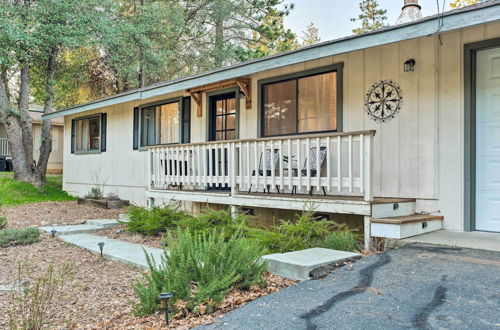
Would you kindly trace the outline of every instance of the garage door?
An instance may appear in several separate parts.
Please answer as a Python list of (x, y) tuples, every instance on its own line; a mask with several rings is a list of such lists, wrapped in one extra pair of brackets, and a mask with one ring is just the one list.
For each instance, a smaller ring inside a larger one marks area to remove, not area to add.
[(476, 81), (476, 211), (475, 230), (500, 232), (500, 47), (477, 52)]

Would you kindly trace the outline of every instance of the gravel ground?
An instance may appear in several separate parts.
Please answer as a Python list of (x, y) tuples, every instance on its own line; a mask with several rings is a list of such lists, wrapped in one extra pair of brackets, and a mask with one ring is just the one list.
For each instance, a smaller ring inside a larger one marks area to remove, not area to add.
[(145, 236), (135, 233), (131, 233), (126, 229), (126, 225), (121, 225), (119, 226), (98, 231), (94, 233), (94, 234), (124, 241), (137, 244), (142, 244), (150, 247), (157, 248), (162, 248), (162, 236)]
[(86, 219), (116, 219), (120, 213), (125, 213), (124, 209), (116, 209), (110, 210), (98, 208), (86, 205), (77, 204), (76, 200), (68, 202), (44, 202), (27, 204), (19, 206), (2, 209), (1, 211), (7, 218), (8, 222), (6, 228), (23, 228), (37, 226), (77, 224), (81, 223)]
[(500, 253), (476, 250), (427, 245), (410, 245), (402, 248), (364, 258), (354, 263), (353, 267), (341, 267), (323, 279), (306, 281), (270, 296), (264, 297), (226, 315), (211, 325), (202, 328), (215, 329), (476, 329), (500, 329)]

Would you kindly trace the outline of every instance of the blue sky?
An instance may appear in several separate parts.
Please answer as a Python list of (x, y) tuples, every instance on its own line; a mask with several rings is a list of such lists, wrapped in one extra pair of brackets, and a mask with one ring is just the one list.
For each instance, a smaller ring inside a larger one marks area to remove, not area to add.
[[(295, 4), (295, 8), (289, 16), (285, 20), (285, 26), (291, 29), (300, 37), (302, 32), (310, 22), (314, 22), (318, 28), (320, 33), (321, 41), (325, 41), (353, 34), (352, 29), (358, 26), (357, 22), (352, 23), (349, 19), (359, 14), (359, 0), (286, 0), (286, 2)], [(388, 23), (393, 24), (401, 12), (401, 8), (404, 2), (403, 0), (377, 0), (381, 8), (387, 9)], [(420, 0), (419, 2), (422, 7), (422, 15), (427, 16), (437, 13), (437, 7), (436, 0)], [(445, 11), (450, 9), (448, 0), (445, 5)], [(442, 6), (444, 0), (439, 0), (440, 6)]]

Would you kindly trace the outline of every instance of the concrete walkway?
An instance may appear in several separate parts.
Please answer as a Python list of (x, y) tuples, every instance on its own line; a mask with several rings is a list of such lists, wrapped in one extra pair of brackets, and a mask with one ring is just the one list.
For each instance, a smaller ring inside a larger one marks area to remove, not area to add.
[(141, 268), (148, 269), (148, 267), (145, 253), (151, 256), (156, 265), (160, 264), (164, 251), (163, 249), (153, 248), (143, 245), (126, 242), (93, 234), (95, 231), (116, 226), (120, 224), (117, 220), (109, 219), (97, 219), (95, 220), (88, 220), (83, 224), (77, 225), (55, 226), (40, 227), (40, 229), (50, 233), (54, 228), (58, 238), (69, 243), (85, 249), (93, 253), (100, 254), (100, 249), (98, 243), (104, 243), (103, 252), (103, 257), (112, 260), (120, 261)]
[(353, 264), (352, 268), (347, 266), (338, 269), (323, 279), (306, 281), (253, 301), (227, 314), (211, 325), (200, 327), (205, 329), (388, 329), (500, 329), (500, 253), (487, 251), (418, 244), (412, 244), (405, 247), (364, 258)]
[(484, 232), (455, 232), (443, 230), (437, 231), (411, 237), (394, 242), (392, 242), (398, 246), (404, 246), (405, 244), (412, 243), (440, 244), (444, 245), (469, 248), (482, 249), (480, 250), (496, 251), (500, 252), (500, 233)]
[(145, 254), (146, 253), (152, 256), (156, 264), (159, 264), (164, 253), (164, 250), (155, 248), (148, 247), (143, 245), (126, 242), (92, 234), (80, 233), (82, 234), (62, 235), (59, 238), (69, 243), (83, 248), (91, 252), (99, 254), (101, 252), (97, 243), (104, 242), (103, 257), (112, 260), (120, 261), (134, 266), (147, 269), (148, 267)]

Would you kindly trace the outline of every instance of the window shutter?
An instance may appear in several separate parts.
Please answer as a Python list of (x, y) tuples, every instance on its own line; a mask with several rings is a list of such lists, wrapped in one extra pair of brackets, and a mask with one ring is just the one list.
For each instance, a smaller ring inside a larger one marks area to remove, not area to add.
[(71, 124), (71, 153), (73, 153), (75, 152), (76, 138), (76, 123), (75, 119), (72, 119)]
[(137, 107), (136, 106), (133, 110), (133, 150), (137, 150), (139, 146), (139, 108)]
[(102, 113), (101, 116), (101, 152), (105, 152), (106, 150), (107, 134), (106, 136), (107, 126), (107, 113)]
[(185, 97), (183, 98), (182, 107), (182, 143), (190, 143), (190, 134), (191, 112), (191, 97)]

